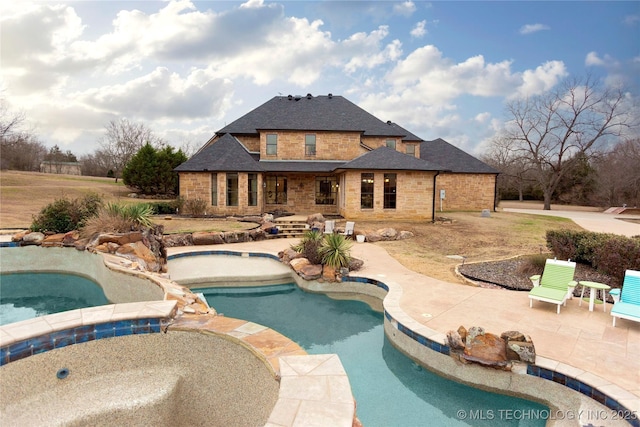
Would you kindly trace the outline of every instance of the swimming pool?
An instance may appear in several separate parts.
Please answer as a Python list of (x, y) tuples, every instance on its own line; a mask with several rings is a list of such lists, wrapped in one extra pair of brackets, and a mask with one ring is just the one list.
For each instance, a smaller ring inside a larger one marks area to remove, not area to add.
[[(406, 426), (427, 425), (450, 426), (468, 425), (479, 426), (541, 426), (546, 423), (541, 419), (510, 419), (498, 417), (499, 411), (546, 411), (545, 406), (518, 398), (487, 392), (445, 379), (423, 368), (395, 349), (386, 338), (383, 329), (383, 314), (374, 311), (365, 303), (349, 300), (334, 300), (324, 295), (304, 292), (293, 284), (245, 288), (200, 288), (193, 291), (203, 292), (210, 305), (224, 315), (252, 321), (274, 329), (295, 341), (311, 354), (337, 353), (347, 372), (357, 404), (357, 414), (365, 426)], [(466, 419), (462, 419), (460, 411), (465, 411)], [(469, 414), (474, 414), (474, 419), (469, 419)]]
[(52, 273), (2, 273), (0, 277), (0, 325), (7, 324), (49, 314), (76, 309), (110, 304), (101, 287), (95, 282), (84, 277), (72, 274)]

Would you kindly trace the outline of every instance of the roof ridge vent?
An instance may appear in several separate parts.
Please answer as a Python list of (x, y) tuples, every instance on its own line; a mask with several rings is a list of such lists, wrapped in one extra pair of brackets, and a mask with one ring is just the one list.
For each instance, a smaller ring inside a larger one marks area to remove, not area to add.
[(329, 93), (328, 96), (329, 99), (332, 99), (333, 95), (332, 93)]
[(306, 98), (308, 99), (312, 99), (313, 97), (311, 93), (307, 93)]
[(295, 95), (295, 100), (297, 101), (301, 99), (303, 97), (300, 95)]
[(386, 123), (388, 124), (386, 125), (392, 125), (392, 123), (389, 119)]
[(292, 100), (293, 98), (293, 97), (290, 93), (287, 97), (288, 100)]

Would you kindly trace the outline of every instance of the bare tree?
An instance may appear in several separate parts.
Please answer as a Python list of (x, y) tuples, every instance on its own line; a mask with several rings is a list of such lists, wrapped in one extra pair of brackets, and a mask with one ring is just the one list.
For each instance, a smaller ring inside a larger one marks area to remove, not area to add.
[(8, 104), (4, 98), (0, 98), (0, 168), (5, 169), (32, 171), (37, 171), (43, 158), (47, 151), (45, 146), (41, 143), (33, 133), (24, 129), (26, 121), (26, 115), (22, 112), (14, 112), (10, 110)]
[(598, 175), (599, 190), (598, 192), (599, 200), (602, 205), (613, 206), (620, 206), (626, 204), (630, 206), (640, 206), (640, 138), (637, 138), (628, 140), (616, 145), (613, 149), (596, 160), (595, 165)]
[(162, 141), (153, 135), (153, 132), (142, 123), (134, 123), (130, 122), (125, 118), (116, 121), (112, 120), (105, 127), (106, 133), (100, 142), (101, 151), (107, 159), (109, 164), (108, 168), (113, 170), (116, 182), (121, 175), (123, 169), (130, 159), (148, 142), (154, 146), (163, 145)]
[(515, 149), (515, 142), (502, 136), (497, 136), (492, 140), (486, 153), (481, 156), (481, 160), (499, 171), (498, 182), (498, 191), (501, 196), (506, 193), (510, 194), (517, 193), (520, 201), (524, 199), (525, 189), (536, 181), (532, 176), (533, 167), (527, 158), (521, 157)]
[(637, 129), (638, 121), (637, 111), (629, 102), (628, 96), (621, 88), (600, 86), (589, 77), (585, 79), (569, 79), (555, 90), (545, 94), (511, 102), (507, 108), (511, 119), (503, 136), (513, 143), (513, 148), (516, 158), (526, 159), (533, 167), (544, 197), (544, 210), (550, 210), (552, 197), (560, 181), (573, 165), (572, 159), (579, 158), (578, 154), (582, 153), (589, 158), (606, 144), (614, 141), (625, 132)]

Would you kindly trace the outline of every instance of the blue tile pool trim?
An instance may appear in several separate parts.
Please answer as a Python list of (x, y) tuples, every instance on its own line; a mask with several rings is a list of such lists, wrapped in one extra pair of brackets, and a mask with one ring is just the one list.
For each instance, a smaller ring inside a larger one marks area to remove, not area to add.
[[(629, 410), (618, 402), (596, 388), (564, 374), (534, 365), (527, 365), (527, 374), (533, 376), (553, 381), (579, 392), (593, 399), (619, 414), (631, 414)], [(450, 355), (450, 347), (430, 339), (412, 330), (398, 321), (385, 309), (383, 314), (387, 320), (396, 326), (398, 330), (423, 346), (445, 355)], [(206, 250), (202, 251), (181, 253), (168, 256), (168, 260), (190, 256), (211, 255), (219, 255), (242, 256), (246, 254), (250, 257), (260, 257), (272, 259), (281, 262), (280, 258), (274, 255), (266, 253), (260, 253), (214, 250)], [(372, 278), (354, 276), (342, 277), (342, 282), (353, 282), (373, 285), (388, 292), (389, 288), (385, 283)], [(640, 420), (636, 418), (632, 419), (627, 416), (626, 420), (634, 427), (640, 427)]]
[(162, 332), (162, 318), (143, 318), (141, 319), (130, 319), (76, 327), (53, 332), (21, 341), (16, 342), (0, 348), (0, 366), (37, 354), (71, 345), (105, 338)]
[(0, 242), (0, 248), (7, 247), (20, 247), (19, 243), (17, 242)]

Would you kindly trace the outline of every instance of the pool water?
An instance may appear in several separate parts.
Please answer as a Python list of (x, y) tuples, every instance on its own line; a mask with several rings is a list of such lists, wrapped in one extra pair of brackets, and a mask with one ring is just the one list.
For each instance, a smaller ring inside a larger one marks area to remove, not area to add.
[(8, 273), (0, 275), (0, 325), (11, 323), (49, 314), (70, 310), (109, 304), (109, 302), (100, 286), (96, 283), (86, 278), (77, 275), (57, 273)]
[(293, 284), (248, 288), (201, 288), (194, 291), (203, 293), (211, 306), (227, 316), (251, 321), (270, 327), (295, 341), (311, 354), (338, 353), (348, 375), (357, 405), (357, 415), (365, 427), (464, 426), (545, 426), (545, 420), (530, 416), (513, 416), (513, 414), (527, 414), (544, 413), (548, 408), (540, 404), (517, 398), (484, 391), (445, 379), (420, 366), (394, 348), (386, 338), (383, 329), (383, 315), (372, 310), (367, 304), (358, 301), (334, 300), (324, 295), (307, 293)]

